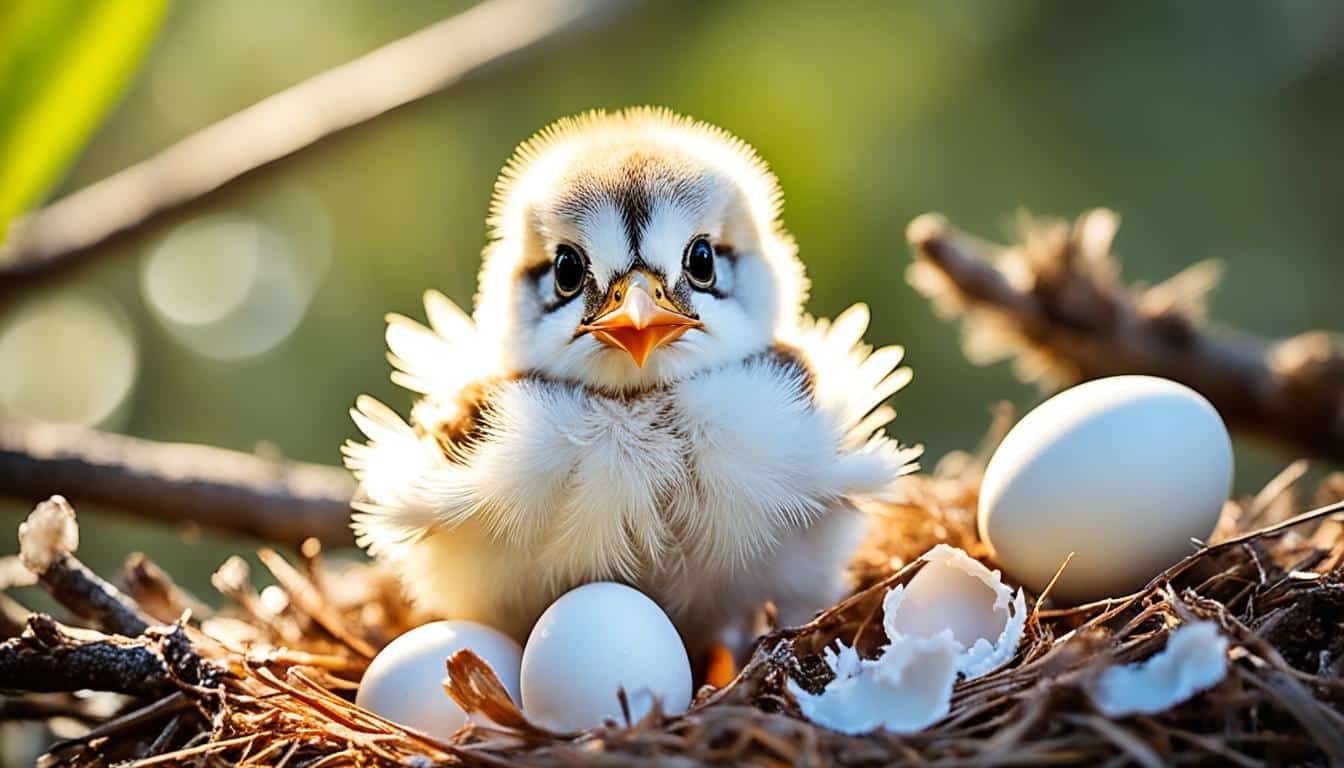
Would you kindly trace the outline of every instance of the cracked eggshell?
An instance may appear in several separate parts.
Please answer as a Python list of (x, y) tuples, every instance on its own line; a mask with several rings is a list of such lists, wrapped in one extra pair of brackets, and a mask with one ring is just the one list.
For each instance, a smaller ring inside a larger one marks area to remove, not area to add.
[(1085, 383), (1054, 396), (1025, 416), (1006, 436), (986, 468), (979, 501), (979, 528), (1008, 576), (1039, 593), (1071, 552), (1075, 555), (1051, 594), (1060, 601), (1074, 603), (1131, 593), (1193, 549), (1190, 538), (1206, 539), (1215, 526), (1232, 483), (1233, 453), (1226, 428), (1212, 405), (1195, 391), (1169, 380), (1147, 376), (1121, 376)]
[(837, 649), (826, 648), (825, 661), (836, 676), (819, 694), (810, 693), (789, 679), (788, 686), (804, 715), (814, 722), (842, 733), (857, 734), (883, 728), (896, 733), (911, 733), (927, 727), (948, 714), (953, 686), (959, 674), (971, 678), (986, 674), (1012, 659), (1024, 632), (1027, 613), (1023, 590), (1013, 591), (1001, 582), (998, 571), (992, 571), (960, 549), (938, 544), (920, 559), (925, 563), (911, 580), (890, 590), (883, 600), (883, 626), (889, 641), (874, 660), (861, 659), (853, 648), (837, 642)]
[(467, 716), (442, 687), (447, 674), (447, 659), (458, 650), (468, 648), (488, 663), (515, 702), (521, 701), (519, 682), (522, 650), (515, 640), (492, 628), (472, 621), (433, 621), (400, 635), (379, 652), (368, 667), (360, 683), (355, 703), (389, 720), (417, 729), (437, 738), (446, 739), (467, 723)]
[(1142, 662), (1109, 667), (1088, 688), (1088, 692), (1102, 713), (1110, 717), (1121, 717), (1137, 713), (1154, 714), (1164, 711), (1221, 682), (1226, 677), (1228, 641), (1214, 622), (1203, 621), (1182, 626), (1171, 633), (1165, 649)]
[(1012, 660), (1025, 629), (1027, 613), (1024, 594), (1020, 588), (1016, 593), (1003, 583), (997, 570), (991, 570), (958, 548), (940, 543), (920, 558), (925, 563), (907, 584), (894, 587), (884, 598), (884, 627), (893, 648), (907, 637), (928, 638), (947, 631), (961, 647), (956, 663), (956, 670), (970, 679), (987, 673)]
[(885, 648), (877, 659), (862, 660), (853, 649), (840, 642), (838, 650), (826, 649), (826, 661), (837, 675), (820, 694), (810, 694), (790, 678), (787, 685), (803, 714), (811, 721), (841, 733), (858, 734), (881, 728), (897, 733), (917, 732), (946, 716), (950, 709), (950, 700), (957, 673), (957, 661), (963, 647), (946, 631), (931, 637), (908, 637)]

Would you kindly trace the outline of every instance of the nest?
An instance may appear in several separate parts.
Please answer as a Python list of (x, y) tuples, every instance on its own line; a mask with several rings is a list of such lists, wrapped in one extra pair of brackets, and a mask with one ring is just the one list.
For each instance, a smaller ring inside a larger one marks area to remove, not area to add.
[[(1301, 515), (1297, 465), (1253, 499), (1228, 504), (1212, 541), (1132, 595), (1073, 608), (1050, 608), (1048, 599), (1033, 599), (1026, 637), (1012, 662), (995, 673), (956, 685), (949, 716), (916, 735), (840, 735), (804, 720), (786, 688), (788, 678), (814, 691), (831, 675), (819, 654), (837, 638), (871, 655), (882, 641), (880, 601), (890, 587), (910, 577), (917, 557), (935, 543), (947, 542), (985, 558), (973, 521), (982, 460), (960, 453), (944, 460), (933, 473), (909, 478), (908, 502), (878, 511), (880, 522), (854, 566), (857, 591), (804, 626), (773, 629), (759, 639), (735, 679), (723, 688), (702, 687), (688, 713), (670, 718), (658, 713), (582, 733), (552, 733), (527, 721), (480, 659), (465, 651), (450, 658), (448, 693), (465, 708), (486, 713), (499, 727), (469, 725), (450, 741), (438, 740), (377, 717), (351, 703), (361, 674), (380, 646), (420, 622), (388, 574), (364, 561), (335, 562), (310, 541), (294, 562), (271, 550), (260, 554), (278, 584), (257, 591), (242, 559), (230, 559), (213, 577), (229, 606), (212, 613), (141, 556), (127, 562), (121, 591), (89, 572), (75, 557), (74, 515), (59, 497), (38, 507), (25, 531), (24, 564), (74, 614), (99, 631), (73, 628), (40, 614), (28, 617), (25, 632), (0, 647), (0, 686), (33, 691), (7, 701), (7, 710), (81, 718), (86, 732), (50, 746), (47, 764), (362, 766), (725, 763), (871, 765), (898, 763), (1316, 764), (1344, 762), (1341, 667), (1344, 663), (1344, 523), (1333, 517), (1344, 505), (1323, 506)], [(1173, 629), (1195, 620), (1214, 620), (1231, 642), (1229, 674), (1221, 684), (1161, 714), (1114, 719), (1098, 714), (1084, 686), (1110, 664), (1144, 659), (1160, 650)], [(113, 711), (91, 715), (88, 696), (52, 691), (115, 690)], [(1317, 495), (1322, 504), (1344, 496), (1344, 477), (1330, 477)]]

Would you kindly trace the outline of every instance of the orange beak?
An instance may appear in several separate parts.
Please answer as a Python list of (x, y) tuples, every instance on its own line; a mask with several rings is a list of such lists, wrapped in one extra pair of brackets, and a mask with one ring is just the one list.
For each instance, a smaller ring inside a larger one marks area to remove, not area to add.
[(661, 280), (656, 276), (641, 269), (636, 269), (615, 281), (609, 289), (606, 302), (593, 321), (579, 327), (579, 333), (590, 332), (600, 341), (623, 350), (629, 354), (636, 365), (642, 368), (653, 350), (678, 338), (690, 328), (700, 327), (702, 323), (679, 309), (671, 300)]

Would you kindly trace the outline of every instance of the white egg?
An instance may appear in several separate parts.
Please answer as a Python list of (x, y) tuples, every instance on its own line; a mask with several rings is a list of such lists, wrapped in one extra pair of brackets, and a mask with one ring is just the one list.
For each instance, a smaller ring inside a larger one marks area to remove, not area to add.
[(583, 730), (601, 725), (604, 720), (624, 721), (617, 690), (625, 690), (632, 722), (649, 712), (657, 698), (666, 714), (682, 713), (690, 705), (692, 680), (687, 652), (674, 626), (659, 606), (636, 589), (606, 582), (584, 585), (561, 596), (543, 613), (529, 636), (522, 658), (521, 684), (523, 708), (530, 720), (559, 731)]
[(521, 661), (521, 648), (515, 641), (495, 629), (471, 621), (436, 621), (413, 629), (396, 638), (377, 654), (363, 676), (356, 697), (357, 704), (387, 719), (441, 738), (448, 738), (467, 722), (467, 717), (442, 687), (447, 673), (446, 660), (459, 649), (469, 649), (488, 663), (515, 702), (520, 701), (519, 680)]
[(1121, 376), (1085, 383), (1054, 396), (1025, 416), (1007, 435), (986, 468), (979, 503), (979, 528), (1007, 575), (1036, 591), (1042, 590), (1071, 551), (1075, 555), (1052, 594), (1063, 602), (1079, 602), (1130, 593), (1194, 549), (1190, 538), (1206, 539), (1215, 526), (1232, 482), (1233, 454), (1226, 428), (1213, 406), (1193, 390), (1169, 380), (1146, 376)]

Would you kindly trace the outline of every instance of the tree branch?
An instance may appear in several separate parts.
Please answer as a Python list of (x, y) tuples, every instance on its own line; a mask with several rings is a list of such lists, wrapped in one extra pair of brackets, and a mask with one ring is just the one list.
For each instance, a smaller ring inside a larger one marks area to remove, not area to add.
[(129, 598), (85, 566), (74, 554), (78, 541), (78, 530), (73, 510), (62, 496), (54, 496), (37, 506), (19, 529), (21, 558), (42, 585), (57, 601), (81, 618), (94, 621), (105, 630), (127, 636), (136, 636), (147, 630), (152, 623)]
[(80, 539), (74, 509), (61, 497), (55, 496), (39, 504), (19, 528), (20, 559), (52, 597), (77, 616), (91, 621), (116, 635), (65, 627), (42, 614), (29, 615), (25, 632), (0, 645), (0, 688), (44, 692), (71, 691), (87, 688), (141, 695), (157, 695), (181, 682), (192, 685), (217, 685), (224, 669), (198, 655), (182, 625), (156, 626), (134, 601), (87, 568), (75, 555)]
[(74, 193), (15, 223), (0, 253), (0, 296), (77, 264), (85, 252), (116, 235), (138, 227), (159, 214), (203, 196), (243, 176), (339, 132), (431, 94), (509, 60), (567, 30), (608, 17), (627, 4), (618, 0), (487, 0), (477, 6), (285, 90), (188, 137), (147, 160)]
[(1179, 381), (1204, 394), (1231, 425), (1276, 439), (1292, 448), (1335, 460), (1344, 460), (1344, 339), (1318, 330), (1278, 342), (1239, 335), (1215, 335), (1203, 330), (1204, 299), (1219, 277), (1216, 263), (1198, 264), (1150, 289), (1123, 287), (1110, 247), (1119, 219), (1106, 209), (1084, 213), (1072, 226), (1062, 221), (1026, 221), (1022, 244), (1004, 250), (955, 230), (941, 217), (930, 213), (911, 222), (906, 235), (918, 258), (906, 275), (911, 285), (932, 300), (942, 314), (963, 319), (967, 356), (980, 365), (1016, 356), (1019, 377), (1060, 385), (1120, 374), (1150, 374)]
[(65, 627), (44, 614), (34, 614), (29, 618), (27, 632), (0, 645), (0, 689), (34, 692), (67, 692), (87, 689), (143, 696), (161, 696), (174, 689), (173, 677), (163, 657), (147, 640), (112, 636)]
[(177, 523), (189, 522), (295, 546), (310, 536), (338, 546), (351, 543), (348, 502), (355, 488), (352, 478), (340, 468), (300, 463), (275, 463), (250, 455), (207, 446), (159, 443), (69, 426), (0, 424), (0, 494), (35, 500), (63, 491), (77, 502), (112, 506), (144, 517)]

